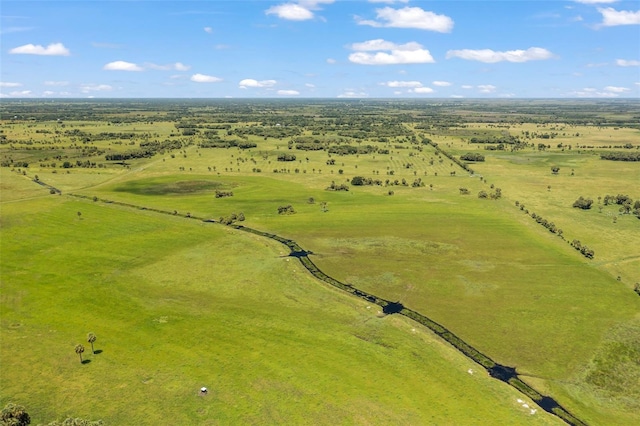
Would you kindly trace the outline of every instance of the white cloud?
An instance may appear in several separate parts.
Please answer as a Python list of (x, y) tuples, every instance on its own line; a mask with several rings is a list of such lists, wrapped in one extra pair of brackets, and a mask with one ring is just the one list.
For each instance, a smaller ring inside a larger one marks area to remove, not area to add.
[(18, 87), (22, 86), (22, 83), (12, 82), (0, 82), (0, 87)]
[(9, 51), (10, 54), (28, 54), (50, 56), (70, 56), (70, 51), (61, 43), (51, 43), (46, 48), (41, 45), (28, 44), (14, 48)]
[(636, 67), (640, 66), (640, 61), (636, 60), (631, 60), (617, 59), (616, 61), (616, 65), (623, 67)]
[(471, 85), (462, 85), (461, 88), (464, 89), (471, 89), (474, 87)]
[(341, 98), (363, 98), (368, 97), (368, 94), (364, 92), (358, 92), (354, 90), (346, 90), (341, 94), (336, 97)]
[(14, 97), (27, 97), (32, 95), (32, 91), (28, 90), (24, 90), (22, 91), (13, 91), (9, 93), (9, 96)]
[(427, 94), (432, 93), (435, 91), (431, 88), (427, 87), (420, 87), (412, 89), (409, 91), (415, 93), (420, 94)]
[(277, 93), (278, 95), (285, 96), (296, 96), (300, 94), (298, 91), (294, 90), (278, 90)]
[(636, 11), (618, 11), (610, 7), (608, 8), (598, 8), (598, 11), (602, 14), (603, 18), (603, 22), (598, 26), (602, 26), (606, 27), (609, 26), (632, 25), (636, 25), (640, 24), (640, 10)]
[(272, 87), (278, 82), (275, 80), (266, 80), (258, 81), (254, 79), (244, 79), (239, 82), (239, 87), (243, 89), (250, 88), (259, 88)]
[(492, 85), (478, 85), (477, 88), (479, 89), (480, 93), (494, 93), (497, 88), (496, 86)]
[(394, 9), (390, 7), (384, 7), (386, 8), (376, 9), (376, 16), (378, 20), (365, 20), (358, 16), (354, 17), (359, 25), (366, 25), (374, 27), (407, 28), (412, 28), (447, 33), (451, 31), (454, 25), (453, 19), (445, 15), (438, 15), (433, 12), (424, 10), (418, 7), (405, 7), (401, 9)]
[(111, 85), (103, 84), (85, 84), (80, 86), (80, 89), (82, 93), (98, 92), (103, 91), (110, 91), (114, 89)]
[(273, 6), (265, 11), (266, 14), (269, 15), (273, 14), (277, 16), (282, 19), (298, 21), (309, 20), (313, 18), (314, 16), (313, 12), (297, 4), (289, 3), (280, 5)]
[(264, 12), (268, 15), (275, 15), (282, 19), (297, 21), (303, 21), (313, 19), (315, 16), (313, 11), (320, 10), (319, 4), (330, 4), (334, 2), (334, 0), (299, 0), (295, 3), (291, 2), (273, 6)]
[(329, 58), (325, 61), (329, 64), (335, 64), (337, 61), (336, 60), (332, 58)]
[(204, 29), (203, 29), (205, 32), (210, 34), (213, 33), (213, 29), (214, 28), (206, 26), (208, 27), (204, 27)]
[(607, 86), (603, 89), (607, 92), (618, 93), (624, 93), (630, 91), (630, 88), (611, 86)]
[(203, 74), (198, 73), (191, 76), (190, 80), (194, 82), (201, 83), (213, 83), (222, 81), (222, 79), (214, 76), (205, 75)]
[(305, 83), (305, 86), (309, 88), (313, 88), (312, 89), (316, 87), (314, 84), (310, 83)]
[(55, 95), (55, 92), (47, 90), (42, 93), (43, 96), (51, 96)]
[(380, 84), (393, 88), (418, 88), (423, 86), (422, 82), (416, 81), (387, 81), (389, 82), (382, 83)]
[[(419, 43), (413, 42), (400, 45), (381, 39), (376, 39), (350, 45), (352, 49), (358, 51), (349, 55), (349, 60), (354, 63), (365, 65), (386, 65), (401, 64), (424, 63), (431, 63), (435, 62), (429, 51), (423, 48)], [(375, 54), (366, 52), (378, 50)], [(387, 49), (390, 53), (378, 51)]]
[(69, 85), (69, 82), (67, 81), (44, 81), (44, 85), (49, 86), (65, 86)]
[(452, 83), (445, 81), (433, 81), (432, 84), (436, 86), (443, 87), (447, 87), (452, 85)]
[(617, 97), (619, 94), (609, 91), (599, 91), (594, 88), (582, 88), (584, 89), (571, 92), (568, 94), (571, 96), (583, 98), (608, 98)]
[(103, 68), (104, 70), (121, 71), (132, 71), (136, 72), (143, 71), (143, 68), (136, 64), (124, 61), (116, 61), (105, 64)]
[(471, 50), (473, 49), (449, 50), (446, 55), (447, 60), (448, 59), (455, 57), (468, 60), (474, 60), (487, 63), (494, 63), (503, 61), (514, 62), (525, 62), (533, 60), (544, 60), (552, 58), (553, 54), (546, 49), (537, 47), (532, 47), (526, 50), (496, 51), (489, 49)]
[(145, 67), (156, 70), (167, 70), (184, 71), (188, 71), (191, 67), (180, 62), (176, 62), (176, 63), (164, 65), (160, 65), (152, 63), (147, 63), (146, 62)]

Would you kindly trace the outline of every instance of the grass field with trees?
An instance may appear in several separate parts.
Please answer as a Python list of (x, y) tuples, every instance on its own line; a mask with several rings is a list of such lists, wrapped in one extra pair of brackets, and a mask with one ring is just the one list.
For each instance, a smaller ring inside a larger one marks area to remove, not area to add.
[(1, 281), (0, 406), (13, 403), (25, 406), (35, 424), (73, 417), (101, 420), (106, 424), (382, 424), (564, 424), (512, 387), (490, 377), (486, 371), (429, 330), (401, 316), (383, 314), (379, 306), (348, 295), (314, 278), (282, 244), (223, 225), (234, 223), (297, 241), (324, 274), (424, 314), (500, 364), (517, 368), (521, 380), (554, 399), (585, 424), (625, 425), (640, 422), (640, 161), (638, 101), (309, 101), (92, 101), (0, 103)]

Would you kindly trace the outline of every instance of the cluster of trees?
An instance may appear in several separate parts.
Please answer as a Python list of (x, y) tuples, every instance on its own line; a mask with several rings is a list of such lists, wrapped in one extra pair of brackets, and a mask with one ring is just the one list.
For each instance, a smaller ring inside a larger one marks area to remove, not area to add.
[(198, 145), (201, 148), (226, 148), (237, 147), (241, 149), (246, 149), (253, 148), (257, 147), (257, 143), (239, 140), (223, 140), (220, 138), (216, 139), (211, 139), (200, 142)]
[(572, 240), (570, 244), (584, 256), (590, 259), (594, 259), (594, 251), (587, 246), (586, 245), (582, 245), (580, 241), (575, 239), (573, 240)]
[(332, 181), (330, 186), (326, 188), (327, 190), (336, 191), (349, 191), (349, 186), (345, 184), (342, 184), (338, 185), (333, 181)]
[(232, 191), (226, 191), (216, 190), (215, 193), (215, 198), (219, 198), (230, 197), (234, 195)]
[(377, 148), (370, 145), (361, 146), (355, 147), (357, 146), (345, 145), (336, 145), (328, 147), (328, 152), (332, 154), (345, 155), (366, 154), (376, 152)]
[(601, 159), (607, 160), (618, 161), (640, 161), (640, 152), (613, 152), (609, 153), (603, 153), (600, 155)]
[(488, 193), (487, 192), (483, 190), (479, 191), (478, 196), (478, 198), (483, 199), (489, 199), (496, 200), (501, 198), (502, 196), (501, 189), (499, 188), (495, 188), (492, 192)]
[(295, 212), (295, 211), (291, 204), (284, 206), (279, 206), (278, 209), (278, 214), (284, 215), (282, 214), (294, 214)]
[(482, 162), (486, 161), (484, 155), (477, 153), (466, 153), (460, 156), (460, 160), (466, 161)]
[(4, 160), (0, 162), (0, 166), (5, 167), (13, 167), (24, 168), (28, 168), (29, 164), (28, 162), (22, 161), (15, 161), (12, 159), (7, 159), (9, 160)]
[(604, 205), (613, 205), (613, 204), (621, 206), (619, 210), (622, 214), (630, 214), (632, 213), (640, 219), (640, 199), (634, 202), (632, 198), (627, 195), (619, 194), (615, 196), (611, 195), (605, 195), (604, 200)]
[(296, 156), (292, 154), (284, 153), (282, 153), (278, 155), (277, 160), (280, 161), (294, 161), (296, 160)]
[[(355, 186), (364, 186), (368, 185), (371, 186), (373, 185), (382, 186), (382, 181), (378, 179), (366, 178), (362, 176), (356, 176), (354, 177), (353, 177), (350, 183)], [(389, 186), (390, 182), (387, 178), (386, 184)]]
[(467, 164), (462, 161), (446, 151), (442, 150), (437, 143), (433, 142), (428, 138), (423, 138), (422, 141), (423, 144), (431, 145), (435, 149), (438, 154), (444, 155), (463, 169), (469, 173), (473, 174), (473, 169), (469, 168)]
[(585, 210), (590, 209), (594, 201), (590, 199), (586, 199), (581, 196), (573, 203), (572, 207), (577, 208), (579, 208)]
[[(8, 426), (27, 426), (31, 424), (31, 419), (25, 407), (14, 403), (8, 403), (2, 410), (0, 414), (0, 424)], [(72, 418), (70, 417), (61, 422), (55, 421), (49, 423), (45, 426), (100, 426), (104, 425), (102, 420), (93, 421), (81, 418)]]
[(220, 224), (228, 225), (232, 224), (237, 221), (241, 222), (245, 221), (245, 217), (244, 213), (241, 212), (237, 214), (232, 212), (229, 216), (225, 217), (221, 216), (219, 219)]

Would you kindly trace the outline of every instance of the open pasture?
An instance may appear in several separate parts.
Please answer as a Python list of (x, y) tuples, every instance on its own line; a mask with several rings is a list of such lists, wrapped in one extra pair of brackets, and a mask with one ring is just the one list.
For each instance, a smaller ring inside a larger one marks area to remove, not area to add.
[[(2, 167), (2, 282), (12, 296), (3, 300), (3, 332), (22, 344), (3, 351), (3, 358), (15, 363), (28, 378), (33, 355), (33, 335), (46, 336), (45, 328), (63, 331), (67, 344), (84, 317), (103, 322), (108, 335), (126, 326), (128, 333), (112, 343), (128, 358), (126, 363), (101, 354), (84, 366), (70, 364), (74, 354), (68, 347), (53, 362), (52, 371), (73, 371), (81, 390), (95, 383), (82, 374), (108, 358), (111, 372), (120, 364), (119, 382), (126, 398), (113, 392), (99, 398), (106, 401), (103, 418), (122, 422), (115, 412), (133, 397), (140, 407), (134, 414), (142, 423), (163, 417), (160, 401), (175, 400), (186, 421), (296, 423), (311, 411), (315, 423), (376, 423), (385, 418), (408, 424), (557, 421), (537, 414), (523, 419), (509, 403), (496, 410), (489, 399), (473, 397), (473, 407), (453, 396), (486, 389), (459, 384), (475, 365), (423, 330), (416, 342), (413, 323), (390, 316), (380, 318), (363, 303), (319, 284), (280, 246), (213, 224), (198, 224), (179, 215), (217, 220), (242, 212), (247, 226), (296, 240), (326, 274), (427, 315), (500, 363), (516, 367), (525, 381), (548, 393), (587, 424), (627, 424), (637, 422), (638, 326), (640, 299), (632, 290), (640, 275), (638, 220), (633, 214), (621, 215), (616, 206), (581, 210), (570, 207), (577, 197), (624, 193), (638, 200), (639, 163), (600, 160), (598, 151), (638, 150), (638, 129), (609, 123), (616, 115), (596, 114), (583, 104), (583, 119), (563, 122), (562, 111), (549, 119), (529, 104), (466, 105), (467, 110), (415, 103), (346, 105), (327, 103), (216, 103), (186, 106), (174, 115), (155, 104), (129, 115), (105, 107), (102, 120), (79, 120), (75, 112), (66, 120), (3, 121), (2, 159), (29, 162), (29, 167)], [(41, 402), (42, 418), (60, 416), (60, 397), (89, 417), (89, 399), (67, 394), (50, 401), (42, 394), (27, 405)], [(186, 396), (204, 380), (230, 384), (228, 393), (203, 408)], [(517, 138), (527, 143), (521, 150), (488, 150), (470, 138)], [(441, 348), (422, 359), (442, 365), (440, 374), (424, 381), (414, 345)], [(547, 231), (516, 205), (516, 201), (564, 229), (564, 239)], [(90, 201), (93, 197), (178, 213), (175, 217)], [(471, 163), (473, 176), (455, 163), (466, 152), (484, 154), (485, 162)], [(147, 360), (134, 362), (137, 341), (158, 351)], [(198, 371), (199, 360), (227, 367), (215, 377)], [(588, 260), (567, 243), (577, 238), (596, 252)], [(488, 395), (518, 395), (487, 378)], [(85, 134), (53, 136), (36, 130), (62, 127)], [(155, 151), (149, 156), (105, 160), (105, 156), (138, 154), (151, 145)], [(57, 196), (28, 180), (36, 177), (63, 192)], [(359, 333), (354, 315), (377, 330)], [(34, 235), (14, 247), (5, 244), (17, 235)], [(478, 192), (494, 193), (500, 187), (499, 199), (479, 199)], [(10, 326), (24, 321), (17, 317), (31, 318), (32, 329)], [(358, 352), (349, 369), (342, 368), (350, 351)], [(211, 335), (230, 342), (219, 352)], [(291, 396), (298, 406), (276, 398), (279, 391)], [(279, 207), (291, 205), (296, 214), (278, 214)], [(30, 249), (40, 255), (21, 266)], [(373, 184), (352, 185), (357, 175)], [(364, 395), (344, 401), (356, 388)], [(160, 364), (160, 378), (147, 371)], [(33, 287), (43, 277), (50, 279), (48, 285)], [(99, 283), (80, 292), (82, 282)], [(114, 130), (128, 139), (103, 135)], [(66, 196), (70, 193), (87, 196), (86, 201)], [(276, 382), (265, 379), (264, 370), (274, 374)], [(343, 390), (327, 387), (338, 379)], [(3, 401), (11, 399), (12, 391), (2, 392)], [(143, 392), (153, 384), (153, 399)], [(50, 347), (62, 344), (49, 335)], [(174, 326), (168, 335), (153, 334)], [(558, 132), (548, 140), (537, 135)], [(206, 322), (205, 339), (198, 330)], [(234, 193), (217, 198), (216, 191)], [(46, 303), (45, 295), (61, 305)]]

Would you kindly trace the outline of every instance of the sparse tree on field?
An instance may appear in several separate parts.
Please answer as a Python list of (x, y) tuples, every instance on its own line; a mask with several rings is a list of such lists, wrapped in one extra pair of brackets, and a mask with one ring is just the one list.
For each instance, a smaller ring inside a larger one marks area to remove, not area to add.
[(81, 364), (83, 362), (82, 355), (82, 354), (85, 350), (84, 346), (81, 344), (79, 344), (75, 346), (75, 352), (79, 355)]
[(78, 219), (81, 219), (82, 214), (79, 210), (77, 213)]
[(97, 339), (97, 337), (93, 332), (89, 332), (87, 336), (87, 342), (91, 344), (92, 352), (93, 353), (95, 353), (94, 347), (94, 343)]

